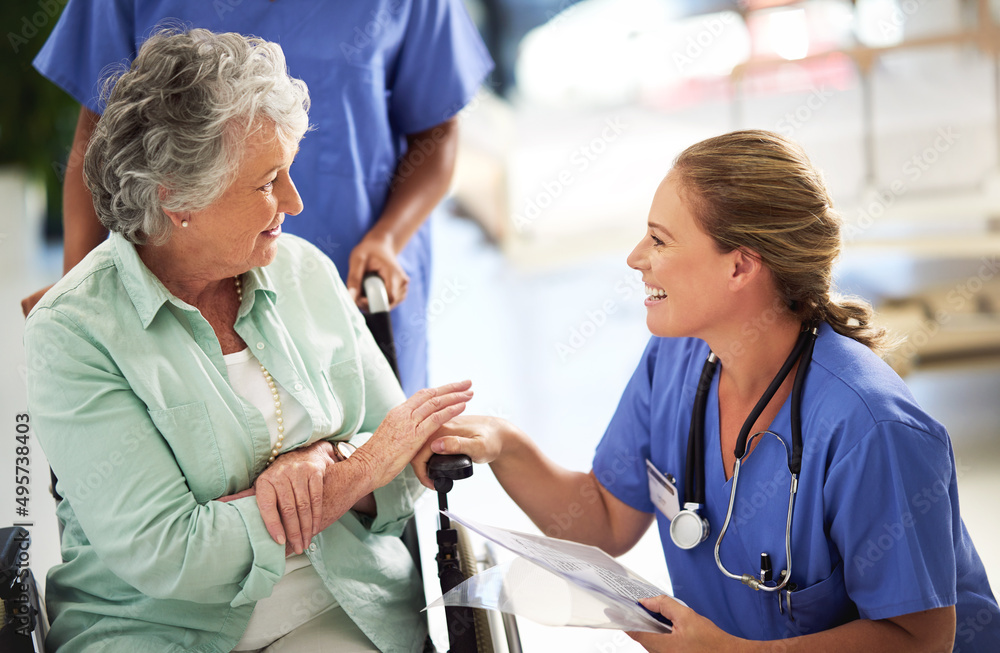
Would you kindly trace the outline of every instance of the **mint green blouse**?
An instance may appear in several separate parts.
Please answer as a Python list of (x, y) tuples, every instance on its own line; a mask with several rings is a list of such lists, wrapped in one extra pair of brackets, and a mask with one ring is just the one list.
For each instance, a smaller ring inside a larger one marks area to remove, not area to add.
[[(285, 570), (284, 548), (268, 535), (253, 496), (222, 504), (214, 499), (249, 488), (268, 460), (270, 440), (262, 414), (231, 389), (219, 341), (199, 311), (172, 295), (144, 265), (132, 245), (115, 233), (49, 291), (28, 317), (24, 339), (28, 365), (28, 405), (39, 441), (59, 480), (63, 563), (50, 570), (45, 591), (51, 620), (48, 650), (162, 653), (166, 651), (229, 652), (242, 635), (256, 602), (268, 595)], [(286, 233), (279, 238), (276, 261), (243, 275), (244, 299), (234, 328), (276, 380), (303, 405), (311, 421), (311, 430), (285, 434), (286, 451), (307, 442), (313, 433), (362, 446), (390, 409), (405, 399), (331, 261), (308, 242)], [(377, 518), (362, 518), (351, 511), (314, 538), (306, 553), (334, 598), (381, 651), (420, 651), (424, 639), (422, 587), (409, 553), (398, 538), (421, 488), (409, 468), (376, 493)], [(334, 405), (343, 416), (342, 426), (333, 431)], [(304, 609), (311, 597), (286, 609)]]

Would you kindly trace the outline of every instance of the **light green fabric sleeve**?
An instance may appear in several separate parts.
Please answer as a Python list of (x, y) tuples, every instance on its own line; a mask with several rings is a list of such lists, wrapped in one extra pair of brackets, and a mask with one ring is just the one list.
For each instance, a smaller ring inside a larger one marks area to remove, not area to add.
[[(364, 321), (363, 316), (353, 303), (338, 275), (334, 272), (334, 281), (338, 286), (338, 295), (345, 304), (345, 309), (352, 317), (363, 379), (365, 411), (359, 434), (353, 437), (351, 442), (359, 447), (369, 440), (390, 410), (405, 401), (406, 397), (385, 358)], [(378, 514), (373, 518), (366, 518), (359, 520), (374, 533), (397, 536), (402, 533), (407, 521), (413, 516), (413, 505), (424, 489), (409, 464), (394, 480), (373, 492)]]
[[(253, 497), (228, 503), (211, 501), (201, 504), (195, 499), (171, 451), (142, 403), (106, 351), (92, 341), (85, 330), (57, 309), (43, 308), (32, 313), (25, 336), (28, 371), (29, 411), (36, 417), (36, 434), (59, 481), (59, 487), (99, 557), (113, 573), (149, 597), (185, 600), (199, 603), (246, 602), (266, 597), (284, 570), (284, 548), (273, 541), (264, 528)], [(102, 471), (121, 458), (119, 447), (125, 437), (130, 444), (126, 458), (110, 474)], [(101, 480), (95, 490), (94, 474)]]

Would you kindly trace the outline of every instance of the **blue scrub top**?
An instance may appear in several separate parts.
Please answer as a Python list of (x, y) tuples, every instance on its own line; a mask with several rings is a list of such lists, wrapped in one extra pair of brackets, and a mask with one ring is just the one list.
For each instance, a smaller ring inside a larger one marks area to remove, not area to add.
[[(438, 125), (455, 115), (472, 97), (494, 64), (460, 0), (335, 0), (217, 0), (213, 2), (184, 0), (70, 0), (34, 64), (39, 71), (94, 112), (101, 113), (100, 80), (118, 64), (127, 64), (156, 26), (196, 27), (254, 35), (282, 45), (291, 75), (307, 82), (312, 102), (310, 121), (316, 128), (305, 135), (291, 173), (303, 200), (304, 212), (289, 218), (283, 228), (312, 242), (333, 259), (342, 277), (346, 278), (350, 252), (381, 215), (399, 159), (406, 151), (405, 136)], [(400, 263), (410, 278), (407, 298), (392, 314), (403, 389), (409, 394), (426, 385), (426, 312), (431, 259), (429, 224), (425, 223), (401, 254)]]
[[(652, 338), (594, 457), (594, 471), (600, 483), (629, 507), (655, 514), (674, 594), (728, 633), (755, 640), (774, 640), (826, 630), (858, 618), (882, 619), (938, 607), (957, 605), (956, 651), (1000, 651), (1000, 613), (983, 566), (960, 517), (954, 457), (947, 431), (920, 408), (900, 378), (869, 349), (822, 324), (805, 381), (802, 402), (803, 459), (792, 526), (792, 580), (800, 588), (792, 594), (793, 622), (779, 612), (776, 593), (757, 592), (721, 574), (714, 561), (714, 546), (727, 512), (731, 486), (722, 467), (719, 430), (718, 373), (708, 396), (705, 424), (706, 515), (712, 528), (708, 539), (691, 551), (681, 550), (669, 538), (669, 520), (651, 503), (645, 462), (647, 457), (661, 473), (674, 475), (681, 496), (685, 482), (687, 438), (699, 375), (710, 348), (702, 340)], [(786, 566), (784, 541), (789, 485), (785, 447), (770, 435), (743, 461), (733, 518), (721, 548), (721, 560), (733, 574), (759, 573), (761, 551), (770, 554), (775, 575)], [(785, 401), (771, 426), (790, 450), (790, 401)]]

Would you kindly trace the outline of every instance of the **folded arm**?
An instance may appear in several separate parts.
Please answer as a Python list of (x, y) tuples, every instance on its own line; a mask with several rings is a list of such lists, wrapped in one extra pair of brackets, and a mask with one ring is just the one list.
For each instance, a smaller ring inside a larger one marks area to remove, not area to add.
[(269, 538), (253, 498), (242, 498), (225, 504), (216, 501), (198, 502), (167, 441), (154, 424), (146, 407), (105, 351), (54, 309), (33, 316), (25, 333), (29, 405), (39, 439), (59, 480), (59, 487), (91, 545), (113, 573), (148, 596), (203, 602), (256, 600), (266, 595), (283, 568), (284, 550)]
[(349, 458), (343, 459), (336, 455), (332, 442), (321, 440), (309, 446), (282, 454), (255, 481), (253, 489), (223, 498), (224, 501), (254, 494), (267, 529), (273, 539), (296, 553), (301, 553), (313, 537), (353, 509), (372, 516), (377, 512), (374, 491), (387, 485), (402, 472), (414, 454), (440, 426), (461, 412), (472, 395), (469, 381), (419, 391), (395, 409), (390, 410), (372, 437)]

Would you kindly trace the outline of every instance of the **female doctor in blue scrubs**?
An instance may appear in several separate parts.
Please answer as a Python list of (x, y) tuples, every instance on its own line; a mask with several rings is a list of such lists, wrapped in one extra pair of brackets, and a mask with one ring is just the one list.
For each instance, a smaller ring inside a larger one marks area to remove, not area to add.
[[(645, 606), (673, 622), (671, 634), (631, 633), (649, 651), (1000, 651), (1000, 611), (959, 511), (954, 457), (947, 431), (919, 407), (899, 377), (878, 357), (891, 343), (885, 331), (872, 326), (870, 305), (831, 294), (831, 267), (840, 250), (840, 222), (821, 179), (799, 147), (772, 132), (744, 131), (709, 139), (683, 151), (654, 195), (646, 235), (627, 259), (646, 282), (647, 324), (653, 335), (596, 453), (591, 473), (571, 472), (552, 463), (520, 430), (497, 418), (466, 417), (443, 429), (429, 449), (440, 453), (468, 452), (476, 462), (488, 462), (504, 488), (542, 530), (550, 533), (555, 514), (577, 516), (559, 524), (564, 538), (599, 546), (613, 556), (627, 552), (656, 520), (675, 596), (688, 606), (664, 596), (648, 599)], [(790, 507), (793, 470), (798, 488)]]

